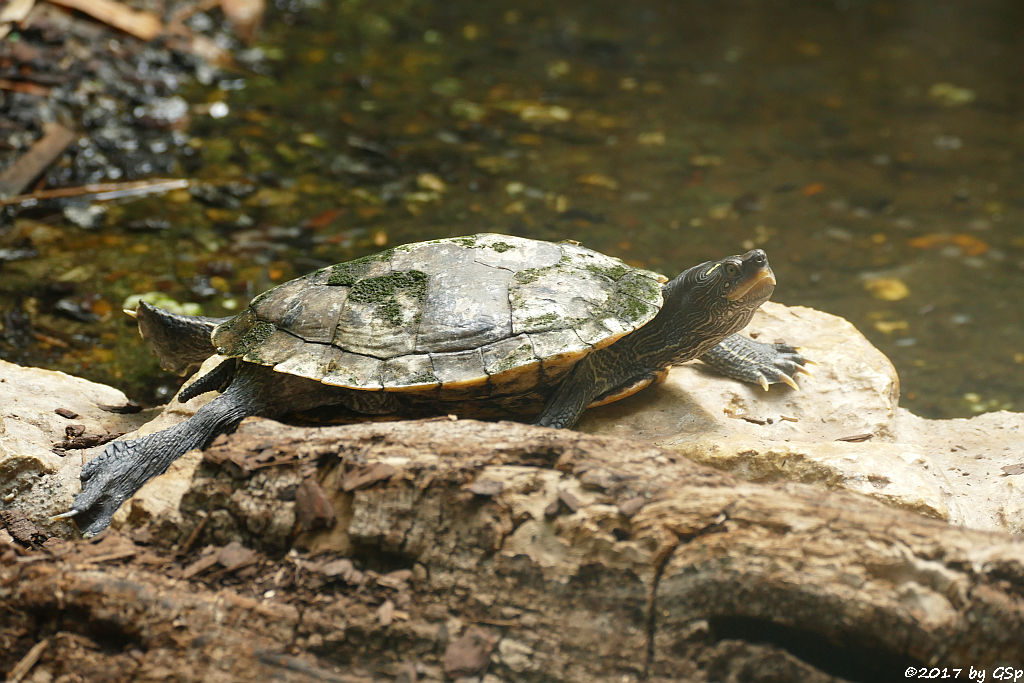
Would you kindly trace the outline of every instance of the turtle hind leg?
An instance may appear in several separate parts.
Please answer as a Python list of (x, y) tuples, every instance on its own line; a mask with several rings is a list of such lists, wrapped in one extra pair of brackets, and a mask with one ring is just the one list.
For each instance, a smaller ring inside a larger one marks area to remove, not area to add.
[(85, 536), (92, 536), (106, 528), (117, 509), (149, 480), (165, 471), (179, 457), (190, 450), (204, 446), (215, 436), (231, 429), (246, 416), (259, 412), (259, 405), (253, 402), (248, 383), (233, 383), (227, 391), (199, 409), (191, 418), (164, 430), (135, 439), (110, 442), (99, 456), (85, 464), (81, 473), (82, 490), (74, 499), (71, 510), (57, 517), (74, 517)]
[(220, 323), (228, 319), (181, 315), (169, 312), (141, 301), (135, 311), (126, 312), (137, 320), (140, 333), (160, 361), (162, 367), (179, 375), (184, 375), (195, 371), (204, 360), (216, 352), (211, 340), (212, 331)]
[(809, 374), (804, 364), (811, 362), (803, 358), (796, 348), (784, 343), (770, 344), (756, 341), (738, 334), (733, 334), (701, 356), (700, 360), (713, 368), (721, 374), (736, 380), (757, 384), (767, 391), (771, 384), (782, 383), (798, 389), (793, 376), (799, 373)]
[(224, 392), (199, 409), (192, 417), (171, 427), (140, 438), (110, 442), (99, 456), (85, 464), (81, 473), (82, 490), (74, 499), (71, 510), (57, 517), (74, 517), (85, 535), (94, 535), (107, 527), (117, 509), (149, 480), (165, 471), (178, 458), (190, 450), (204, 446), (219, 434), (232, 430), (244, 417), (252, 415), (274, 415), (293, 405), (310, 407), (331, 402), (332, 395), (318, 383), (275, 373), (272, 369), (243, 363)]
[[(135, 439), (110, 442), (101, 454), (86, 464), (81, 473), (82, 490), (74, 499), (71, 510), (56, 518), (74, 517), (85, 535), (94, 535), (107, 527), (117, 509), (149, 480), (165, 471), (178, 458), (190, 450), (203, 447), (218, 435), (232, 430), (243, 418), (253, 415), (272, 417), (288, 411), (306, 410), (320, 406), (349, 403), (350, 393), (327, 387), (316, 381), (276, 372), (271, 368), (241, 362), (225, 391), (202, 407), (189, 419), (164, 430)], [(378, 402), (361, 404), (360, 408), (384, 410), (386, 406)], [(211, 375), (220, 372), (221, 364)]]

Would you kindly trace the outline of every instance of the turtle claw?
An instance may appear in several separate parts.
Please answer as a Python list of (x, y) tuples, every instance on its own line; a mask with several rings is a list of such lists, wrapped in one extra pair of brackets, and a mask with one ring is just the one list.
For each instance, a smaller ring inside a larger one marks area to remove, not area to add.
[(81, 511), (74, 508), (70, 510), (50, 517), (47, 520), (51, 522), (56, 521), (63, 519), (71, 518), (79, 514)]
[(812, 375), (805, 365), (811, 363), (801, 355), (798, 348), (782, 342), (774, 343), (757, 342), (741, 335), (732, 335), (702, 356), (701, 360), (715, 368), (721, 373), (729, 377), (759, 385), (767, 392), (772, 384), (784, 384), (795, 390), (800, 390), (794, 378), (797, 374)]
[(778, 381), (785, 384), (789, 386), (795, 390), (799, 392), (800, 388), (793, 378), (787, 374), (779, 371), (778, 376)]

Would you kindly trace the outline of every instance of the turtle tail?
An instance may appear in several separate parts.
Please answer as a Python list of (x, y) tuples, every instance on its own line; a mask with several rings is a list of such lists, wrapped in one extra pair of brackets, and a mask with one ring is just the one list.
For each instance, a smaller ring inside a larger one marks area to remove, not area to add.
[(216, 318), (201, 316), (190, 316), (173, 313), (140, 301), (136, 311), (125, 311), (137, 320), (140, 333), (159, 359), (162, 367), (179, 375), (184, 375), (195, 371), (204, 360), (216, 352), (211, 340), (212, 329), (228, 318)]

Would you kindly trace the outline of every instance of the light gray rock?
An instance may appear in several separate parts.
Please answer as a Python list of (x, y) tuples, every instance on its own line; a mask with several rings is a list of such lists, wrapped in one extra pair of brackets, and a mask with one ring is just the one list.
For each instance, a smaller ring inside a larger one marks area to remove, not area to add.
[(83, 463), (98, 451), (94, 449), (71, 449), (60, 455), (54, 449), (65, 441), (68, 427), (85, 435), (118, 434), (133, 430), (152, 417), (152, 413), (122, 414), (103, 408), (125, 406), (129, 401), (123, 393), (113, 388), (59, 372), (21, 366), (0, 360), (0, 509), (20, 509), (26, 511), (40, 529), (53, 530), (59, 526), (46, 521), (49, 516), (69, 509), (74, 492), (78, 491), (78, 475)]
[(965, 419), (935, 420), (922, 418), (898, 407), (899, 379), (890, 361), (844, 319), (808, 308), (769, 303), (763, 305), (745, 332), (763, 341), (785, 340), (802, 348), (803, 354), (818, 364), (810, 367), (812, 377), (799, 376), (800, 391), (777, 385), (767, 392), (756, 386), (739, 384), (714, 375), (696, 362), (672, 369), (666, 382), (631, 398), (587, 412), (578, 427), (581, 431), (649, 441), (753, 481), (791, 480), (860, 492), (893, 505), (969, 527), (1024, 533), (1024, 474), (1007, 474), (1024, 465), (1024, 414), (1003, 411)]
[[(672, 369), (666, 382), (620, 402), (588, 411), (578, 427), (582, 431), (651, 442), (754, 481), (791, 480), (856, 491), (899, 507), (966, 526), (1024, 533), (1024, 474), (1013, 473), (1024, 468), (1024, 413), (995, 412), (968, 419), (928, 420), (898, 407), (899, 381), (891, 362), (844, 319), (811, 309), (767, 303), (745, 331), (763, 341), (782, 339), (802, 347), (805, 356), (815, 361), (812, 377), (799, 377), (802, 392), (776, 385), (769, 391), (721, 378), (696, 362)], [(82, 463), (98, 454), (102, 447), (56, 455), (51, 446), (61, 441), (68, 423), (85, 423), (87, 432), (130, 432), (152, 415), (120, 415), (103, 411), (98, 405), (125, 403), (125, 396), (114, 389), (53, 372), (0, 363), (0, 507), (23, 507), (42, 526), (49, 515), (65, 510), (79, 487), (77, 476)], [(178, 505), (201, 459), (196, 451), (178, 460), (166, 474), (151, 481), (116, 513), (115, 526), (157, 519), (173, 525), (179, 517)], [(181, 405), (173, 399), (155, 419), (144, 424), (137, 434), (151, 433), (185, 419), (213, 396), (208, 394)], [(70, 421), (52, 411), (61, 406), (80, 415)], [(64, 534), (74, 532), (71, 524), (62, 522)], [(217, 359), (210, 359), (200, 373), (212, 368)]]

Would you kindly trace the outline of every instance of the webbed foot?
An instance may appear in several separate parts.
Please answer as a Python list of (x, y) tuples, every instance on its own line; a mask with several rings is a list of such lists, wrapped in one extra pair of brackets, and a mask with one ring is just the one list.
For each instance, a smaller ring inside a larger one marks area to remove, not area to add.
[(731, 378), (760, 385), (764, 390), (768, 390), (771, 384), (781, 383), (800, 390), (794, 378), (798, 374), (811, 375), (806, 365), (814, 363), (802, 356), (797, 348), (785, 343), (765, 343), (756, 341), (734, 333), (702, 356), (700, 360), (715, 368), (720, 373)]
[(169, 441), (167, 437), (170, 429), (138, 439), (111, 442), (98, 457), (85, 464), (80, 475), (82, 490), (74, 499), (71, 510), (53, 518), (57, 519), (73, 517), (86, 538), (97, 534), (109, 526), (113, 515), (125, 500), (131, 497), (150, 479), (166, 470), (168, 466), (184, 452), (179, 445)]

